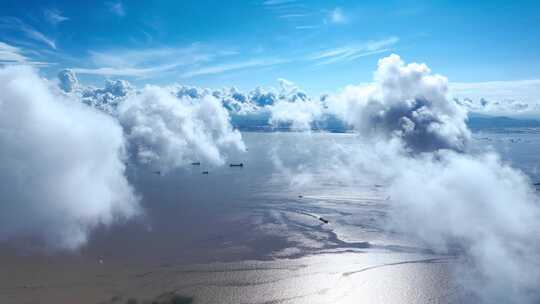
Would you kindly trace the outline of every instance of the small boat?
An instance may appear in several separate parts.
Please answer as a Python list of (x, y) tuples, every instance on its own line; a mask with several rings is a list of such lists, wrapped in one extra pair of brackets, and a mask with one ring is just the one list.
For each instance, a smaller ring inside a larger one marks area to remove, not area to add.
[(243, 167), (243, 163), (239, 163), (235, 164), (236, 163), (232, 163), (231, 162), (230, 167)]
[(157, 175), (161, 175), (161, 171), (157, 170), (159, 171), (154, 171), (153, 173)]
[(205, 175), (209, 174), (209, 171), (202, 171), (202, 174), (206, 174)]
[(322, 217), (317, 218), (324, 223), (327, 224), (330, 222)]
[(198, 166), (202, 164), (199, 162), (192, 162), (191, 165)]

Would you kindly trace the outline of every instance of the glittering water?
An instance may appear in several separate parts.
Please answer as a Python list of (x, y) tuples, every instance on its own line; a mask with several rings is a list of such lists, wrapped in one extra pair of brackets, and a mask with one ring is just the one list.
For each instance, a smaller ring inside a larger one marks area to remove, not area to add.
[[(466, 296), (453, 278), (453, 267), (460, 262), (458, 257), (437, 254), (396, 234), (388, 228), (389, 201), (383, 184), (378, 181), (358, 178), (334, 179), (327, 171), (319, 170), (321, 162), (335, 154), (332, 147), (347, 147), (358, 140), (352, 134), (243, 133), (249, 152), (231, 156), (230, 162), (244, 162), (244, 168), (185, 164), (183, 168), (157, 175), (151, 169), (129, 168), (129, 178), (143, 198), (144, 217), (109, 228), (101, 228), (94, 232), (89, 243), (78, 253), (57, 253), (46, 255), (39, 253), (2, 250), (0, 303), (125, 303), (129, 298), (150, 300), (171, 292), (191, 297), (199, 303), (460, 303)], [(537, 168), (540, 137), (535, 131), (485, 132), (475, 134), (475, 149), (487, 149), (491, 146), (502, 154), (505, 160), (522, 169), (536, 181), (539, 176)]]

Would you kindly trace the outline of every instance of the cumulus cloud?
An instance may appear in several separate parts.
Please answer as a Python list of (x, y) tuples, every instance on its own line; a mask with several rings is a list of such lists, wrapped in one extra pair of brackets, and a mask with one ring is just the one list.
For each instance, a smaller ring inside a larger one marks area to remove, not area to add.
[(467, 115), (466, 110), (447, 98), (447, 78), (432, 73), (426, 65), (414, 63), (406, 65), (398, 55), (391, 55), (380, 60), (374, 77), (375, 83), (364, 86), (348, 86), (340, 94), (330, 97), (329, 107), (333, 112), (355, 128), (357, 132), (367, 137), (401, 138), (407, 147), (415, 151), (430, 151), (442, 148), (448, 148), (462, 151), (470, 137), (470, 133), (465, 122)]
[(75, 72), (70, 69), (64, 69), (59, 72), (57, 76), (58, 80), (58, 87), (72, 98), (78, 99), (84, 103), (93, 107), (101, 110), (111, 115), (116, 117), (117, 108), (119, 103), (125, 99), (128, 95), (137, 93), (135, 89), (128, 81), (122, 80), (107, 80), (104, 87), (98, 88), (91, 86), (85, 86), (79, 82)]
[(60, 88), (61, 89), (66, 92), (72, 92), (76, 90), (79, 86), (78, 80), (75, 74), (72, 70), (66, 69), (62, 70), (58, 73), (59, 86)]
[(222, 165), (225, 161), (224, 149), (236, 149), (243, 151), (245, 147), (240, 133), (232, 128), (229, 114), (220, 101), (210, 95), (195, 99), (186, 97), (179, 98), (166, 89), (153, 86), (147, 86), (138, 94), (132, 96), (121, 102), (118, 108), (118, 118), (124, 129), (130, 147), (130, 151), (139, 163), (160, 168), (166, 170), (172, 167), (181, 166), (193, 161), (205, 161), (215, 165)]
[(290, 124), (290, 128), (294, 130), (311, 130), (313, 122), (321, 118), (323, 111), (322, 104), (318, 101), (309, 100), (292, 102), (285, 100), (280, 100), (269, 108), (271, 113), (270, 120), (270, 125), (277, 126), (283, 123)]
[(0, 70), (0, 177), (0, 241), (20, 237), (37, 238), (54, 248), (75, 248), (85, 243), (91, 229), (99, 225), (109, 225), (119, 218), (129, 218), (139, 213), (138, 200), (124, 175), (124, 139), (120, 125), (111, 117), (60, 94), (28, 67), (12, 66)]
[(500, 115), (522, 117), (540, 117), (540, 80), (536, 79), (528, 80), (506, 81), (498, 81), (467, 83), (451, 82), (449, 85), (450, 93), (456, 101), (464, 106), (470, 111), (490, 115)]
[[(425, 64), (405, 64), (396, 54), (381, 59), (372, 84), (361, 86), (351, 86), (327, 99), (328, 110), (352, 125), (358, 135), (357, 143), (349, 146), (329, 147), (327, 153), (311, 155), (325, 161), (308, 160), (309, 166), (296, 166), (297, 170), (283, 169), (292, 182), (302, 181), (310, 183), (318, 181), (313, 175), (323, 172), (323, 176), (341, 184), (353, 180), (369, 180), (385, 185), (391, 207), (389, 213), (389, 229), (441, 253), (457, 255), (462, 265), (456, 269), (456, 277), (466, 291), (471, 303), (537, 303), (540, 297), (536, 284), (540, 279), (540, 248), (536, 238), (540, 230), (540, 200), (528, 177), (506, 164), (494, 152), (469, 150), (470, 132), (465, 125), (466, 113), (464, 106), (447, 97), (448, 87), (446, 78), (432, 73)], [(285, 166), (278, 162), (278, 167)]]
[(274, 126), (278, 126), (282, 124), (290, 125), (293, 130), (311, 130), (313, 122), (321, 119), (323, 112), (323, 104), (318, 100), (312, 100), (293, 83), (285, 79), (278, 79), (281, 89), (277, 99), (264, 107), (269, 110), (270, 114), (269, 123)]
[(223, 165), (230, 149), (245, 151), (245, 146), (239, 131), (233, 128), (229, 111), (240, 113), (256, 106), (247, 102), (246, 97), (233, 89), (214, 90), (176, 85), (167, 87), (147, 86), (142, 89), (135, 88), (125, 80), (108, 80), (103, 88), (80, 85), (73, 70), (62, 70), (58, 76), (58, 85), (67, 95), (77, 97), (84, 103), (108, 113), (117, 120), (123, 129), (130, 157), (138, 164), (165, 171), (197, 161), (203, 161), (212, 165)]

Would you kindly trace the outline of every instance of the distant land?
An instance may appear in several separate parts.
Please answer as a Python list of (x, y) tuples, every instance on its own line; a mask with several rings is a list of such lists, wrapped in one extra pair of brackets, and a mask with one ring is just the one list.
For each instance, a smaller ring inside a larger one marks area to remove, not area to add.
[[(534, 119), (513, 118), (505, 116), (491, 116), (483, 114), (474, 113), (470, 113), (467, 122), (468, 127), (472, 130), (492, 129), (501, 128), (540, 128), (540, 120)], [(270, 114), (263, 112), (257, 115), (232, 115), (232, 125), (239, 130), (248, 131), (257, 131), (261, 132), (278, 131), (291, 131), (291, 124), (282, 123), (278, 125), (271, 125), (269, 122)], [(312, 130), (318, 130), (336, 133), (342, 133), (349, 132), (351, 128), (338, 119), (330, 115), (326, 115), (322, 120), (318, 121), (312, 125)]]
[(512, 118), (504, 116), (490, 116), (481, 114), (471, 113), (467, 122), (468, 127), (473, 130), (478, 129), (505, 128), (536, 128), (540, 127), (540, 120), (532, 119), (524, 119)]

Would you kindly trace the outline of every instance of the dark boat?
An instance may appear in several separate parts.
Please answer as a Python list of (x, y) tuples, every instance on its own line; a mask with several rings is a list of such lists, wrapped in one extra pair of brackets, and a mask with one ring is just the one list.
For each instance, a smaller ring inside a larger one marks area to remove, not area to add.
[(202, 174), (209, 174), (209, 171), (202, 171)]
[(153, 173), (157, 175), (161, 175), (161, 171), (154, 171)]
[(231, 162), (230, 167), (243, 167), (243, 163), (238, 163), (236, 164), (232, 163)]
[(317, 218), (324, 223), (327, 224), (330, 222), (322, 217)]
[(197, 165), (197, 166), (202, 164), (199, 162), (192, 162), (191, 165)]

